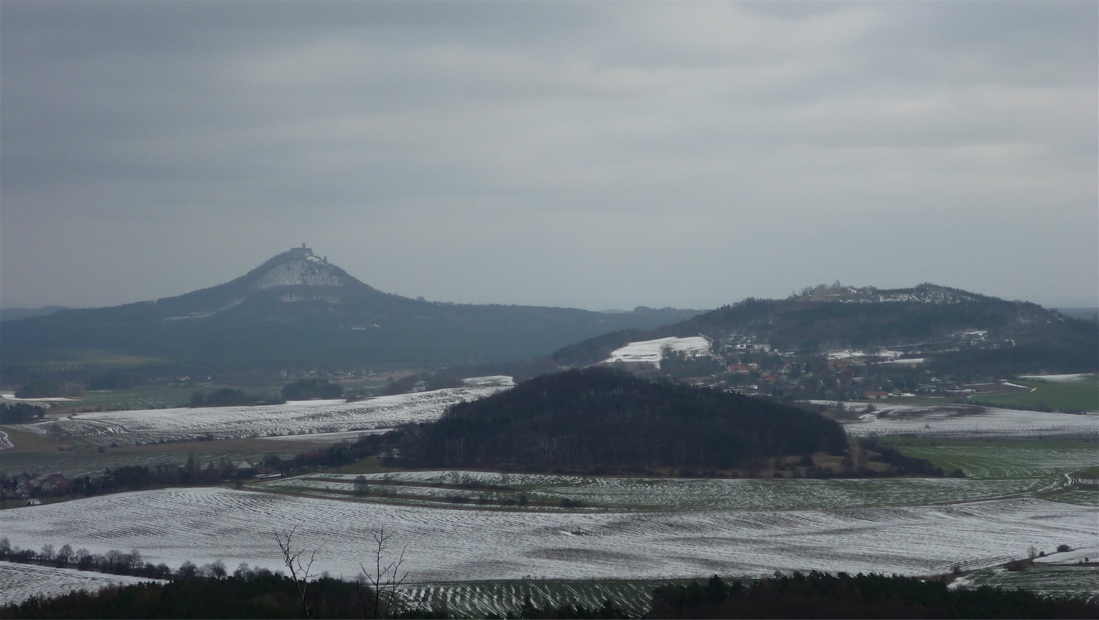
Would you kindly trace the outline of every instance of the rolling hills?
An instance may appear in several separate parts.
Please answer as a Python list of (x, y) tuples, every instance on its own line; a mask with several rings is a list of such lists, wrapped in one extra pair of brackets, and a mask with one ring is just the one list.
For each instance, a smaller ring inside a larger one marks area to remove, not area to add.
[(1005, 300), (927, 283), (908, 289), (853, 288), (837, 284), (809, 289), (783, 300), (749, 299), (653, 330), (627, 330), (605, 334), (558, 350), (552, 357), (560, 366), (582, 366), (608, 360), (614, 351), (632, 342), (703, 336), (711, 342), (713, 353), (725, 363), (734, 365), (762, 355), (782, 353), (785, 360), (854, 351), (851, 357), (875, 358), (880, 351), (910, 361), (931, 373), (1000, 376), (1029, 372), (1040, 373), (1090, 372), (1099, 368), (1099, 324), (1069, 317), (1032, 303)]

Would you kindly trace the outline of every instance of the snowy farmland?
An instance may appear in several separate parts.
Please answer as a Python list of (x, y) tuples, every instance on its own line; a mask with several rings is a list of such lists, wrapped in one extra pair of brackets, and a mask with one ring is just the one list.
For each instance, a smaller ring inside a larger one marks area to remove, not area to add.
[(405, 423), (435, 421), (450, 404), (485, 397), (506, 388), (501, 384), (479, 387), (465, 387), (374, 398), (355, 402), (341, 400), (293, 401), (281, 405), (133, 410), (77, 414), (70, 417), (27, 425), (23, 429), (60, 438), (98, 445), (121, 444), (147, 444), (208, 438), (217, 439), (268, 437), (357, 432), (393, 428)]
[[(370, 532), (382, 528), (395, 533), (414, 582), (427, 585), (409, 589), (408, 597), (430, 600), (436, 584), (517, 579), (657, 579), (765, 575), (777, 570), (876, 572), (922, 575), (949, 572), (954, 565), (980, 570), (1025, 556), (1029, 546), (1050, 553), (1060, 544), (1093, 549), (1099, 533), (1092, 490), (1084, 502), (1066, 500), (1067, 473), (1095, 465), (1089, 448), (991, 445), (921, 447), (965, 470), (970, 478), (828, 480), (615, 478), (437, 471), (364, 475), (371, 490), (368, 497), (355, 497), (355, 475), (319, 474), (255, 483), (250, 490), (182, 488), (98, 496), (72, 502), (0, 511), (0, 532), (15, 546), (32, 549), (68, 544), (95, 552), (138, 549), (146, 561), (177, 567), (185, 561), (280, 568), (274, 532), (297, 527), (296, 541), (317, 552), (317, 570), (351, 578), (371, 552)], [(416, 421), (435, 420), (449, 404), (490, 395), (505, 387), (496, 384), (357, 401), (314, 401), (275, 406), (133, 411), (87, 414), (36, 425), (37, 431), (92, 444), (143, 444), (201, 437), (297, 437), (327, 441)], [(1099, 416), (1042, 413), (957, 405), (945, 407), (877, 406), (881, 410), (844, 427), (850, 435), (912, 434), (939, 437), (1096, 437)], [(67, 577), (70, 572), (25, 565), (0, 565), (0, 605), (33, 594), (118, 582), (115, 577), (92, 573)], [(532, 505), (528, 510), (449, 506), (448, 494), (528, 494)], [(562, 509), (565, 498), (582, 502), (583, 509)]]
[(658, 366), (663, 358), (666, 350), (681, 352), (690, 357), (697, 357), (709, 354), (711, 347), (710, 341), (706, 338), (701, 336), (682, 338), (670, 337), (646, 341), (633, 342), (612, 352), (610, 357), (602, 363), (612, 363), (617, 362), (650, 364)]
[(1095, 373), (1084, 373), (1082, 374), (1041, 375), (1025, 375), (1019, 376), (1019, 379), (1028, 380), (1071, 383), (1097, 379)]
[[(854, 437), (897, 435), (953, 438), (966, 437), (1067, 437), (1094, 436), (1099, 434), (1099, 413), (1073, 414), (1029, 411), (962, 405), (950, 405), (935, 407), (912, 405), (876, 405), (880, 410), (861, 416), (857, 422), (846, 423), (844, 427), (847, 434)], [(861, 407), (865, 404), (852, 404)]]
[(362, 475), (368, 493), (356, 497), (356, 476), (347, 474), (316, 474), (259, 482), (253, 488), (321, 498), (338, 498), (411, 505), (437, 505), (460, 493), (472, 501), (514, 506), (520, 493), (539, 506), (559, 506), (567, 499), (591, 511), (716, 510), (782, 511), (821, 508), (835, 509), (940, 504), (1015, 496), (1059, 490), (1063, 481), (1056, 471), (1086, 466), (1094, 461), (1093, 454), (1082, 450), (1060, 463), (1055, 471), (1028, 471), (1018, 475), (986, 479), (962, 478), (838, 479), (703, 479), (606, 477), (440, 471), (399, 472)]
[(95, 591), (111, 585), (125, 585), (158, 580), (52, 567), (12, 563), (0, 561), (0, 605), (24, 600), (32, 596), (40, 596), (51, 597), (69, 593), (74, 590)]
[(188, 488), (116, 494), (68, 503), (0, 511), (0, 526), (13, 545), (36, 549), (46, 542), (84, 547), (98, 554), (113, 549), (138, 549), (146, 561), (177, 566), (189, 559), (199, 565), (221, 559), (230, 567), (241, 562), (278, 569), (279, 558), (273, 532), (298, 527), (295, 539), (307, 548), (318, 550), (316, 568), (349, 577), (357, 573), (359, 561), (370, 556), (370, 531), (383, 528), (396, 535), (399, 546), (407, 545), (406, 564), (413, 582), (521, 579), (528, 574), (536, 578), (658, 578), (768, 574), (776, 570), (876, 572), (922, 575), (948, 572), (957, 562), (970, 569), (992, 566), (1024, 555), (1028, 546), (1051, 551), (1059, 544), (1081, 547), (1093, 544), (1098, 532), (1093, 508), (1026, 497), (943, 505), (817, 510), (765, 511), (740, 510), (582, 513), (459, 510), (362, 503), (213, 488)]

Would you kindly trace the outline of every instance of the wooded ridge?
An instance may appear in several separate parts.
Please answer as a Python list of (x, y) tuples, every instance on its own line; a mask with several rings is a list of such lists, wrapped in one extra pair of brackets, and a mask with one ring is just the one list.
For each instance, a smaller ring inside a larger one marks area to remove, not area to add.
[(536, 377), (507, 391), (477, 401), (453, 405), (437, 422), (405, 428), (389, 460), (406, 467), (453, 467), (572, 473), (627, 473), (701, 475), (740, 469), (758, 469), (768, 457), (826, 452), (842, 456), (848, 447), (846, 435), (840, 425), (819, 415), (787, 405), (726, 392), (667, 382), (654, 382), (601, 366)]

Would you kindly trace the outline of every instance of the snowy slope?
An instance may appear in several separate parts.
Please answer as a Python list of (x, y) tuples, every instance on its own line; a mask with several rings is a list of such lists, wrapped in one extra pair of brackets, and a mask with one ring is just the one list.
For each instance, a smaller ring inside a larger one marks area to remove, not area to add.
[(633, 342), (612, 352), (611, 357), (602, 363), (611, 363), (618, 362), (651, 364), (658, 366), (663, 358), (665, 348), (673, 351), (685, 353), (688, 357), (696, 357), (709, 354), (711, 345), (707, 338), (700, 336), (684, 338), (670, 337), (646, 341)]
[(376, 430), (391, 428), (407, 423), (435, 421), (450, 404), (485, 397), (506, 388), (498, 385), (483, 387), (465, 387), (380, 397), (354, 402), (339, 400), (313, 401), (294, 401), (279, 405), (136, 410), (77, 414), (62, 420), (44, 422), (25, 426), (26, 430), (105, 445), (110, 443), (143, 444), (170, 441), (191, 440), (202, 437), (225, 438), (269, 437)]

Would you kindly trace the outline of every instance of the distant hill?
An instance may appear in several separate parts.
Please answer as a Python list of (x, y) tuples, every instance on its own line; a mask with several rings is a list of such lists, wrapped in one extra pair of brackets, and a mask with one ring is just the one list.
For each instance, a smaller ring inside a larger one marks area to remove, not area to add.
[(813, 355), (852, 349), (866, 351), (889, 349), (922, 361), (922, 368), (942, 373), (1004, 375), (1027, 372), (1072, 373), (1099, 369), (1099, 327), (1096, 323), (1075, 319), (1031, 303), (1005, 300), (932, 284), (922, 284), (913, 288), (884, 290), (871, 287), (819, 286), (782, 300), (750, 299), (652, 330), (636, 329), (605, 334), (558, 350), (552, 357), (561, 366), (584, 366), (606, 360), (612, 352), (628, 343), (667, 337), (706, 336), (727, 359), (746, 349)]
[(58, 311), (49, 315), (6, 322), (0, 334), (0, 374), (5, 382), (20, 381), (36, 373), (51, 372), (77, 376), (115, 367), (140, 364), (178, 374), (214, 373), (244, 369), (267, 371), (468, 364), (541, 357), (566, 344), (617, 329), (656, 326), (685, 319), (697, 312), (687, 310), (639, 308), (632, 312), (611, 314), (566, 308), (428, 302), (377, 291), (303, 246), (277, 255), (246, 274), (227, 283), (169, 298), (105, 308)]
[(1068, 307), (1066, 308), (1057, 308), (1056, 310), (1062, 314), (1074, 318), (1095, 322), (1099, 322), (1099, 308), (1095, 307)]
[(524, 471), (575, 473), (627, 473), (701, 475), (740, 469), (759, 470), (770, 457), (811, 454), (823, 451), (842, 456), (849, 445), (841, 425), (814, 413), (762, 399), (668, 382), (654, 382), (607, 368), (597, 367), (540, 376), (484, 399), (452, 406), (438, 421), (403, 431), (406, 435), (397, 447), (395, 462), (406, 467), (484, 468)]
[(49, 315), (60, 310), (67, 309), (65, 306), (46, 306), (37, 308), (22, 308), (16, 307), (0, 309), (0, 322), (2, 322)]

